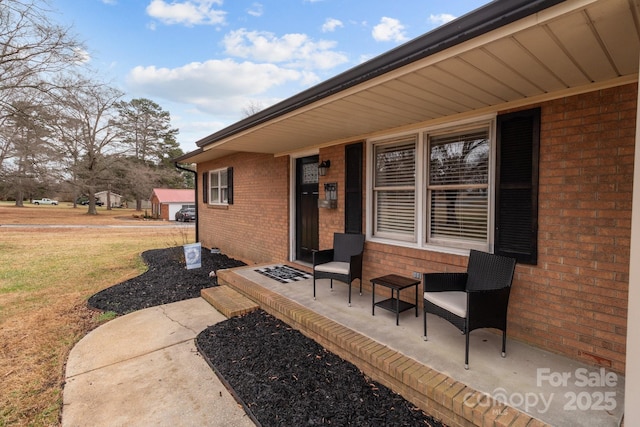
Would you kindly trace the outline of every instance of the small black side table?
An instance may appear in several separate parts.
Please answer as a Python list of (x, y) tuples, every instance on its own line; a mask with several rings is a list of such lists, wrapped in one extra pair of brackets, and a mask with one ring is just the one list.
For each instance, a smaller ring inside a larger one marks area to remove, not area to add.
[[(377, 306), (396, 313), (396, 325), (399, 325), (399, 313), (415, 307), (416, 318), (418, 315), (418, 287), (420, 280), (405, 277), (393, 274), (371, 279), (372, 287), (372, 315), (375, 315), (375, 307)], [(391, 289), (391, 298), (376, 302), (375, 299), (375, 287), (377, 284)], [(400, 300), (400, 291), (411, 287), (415, 286), (415, 304)]]

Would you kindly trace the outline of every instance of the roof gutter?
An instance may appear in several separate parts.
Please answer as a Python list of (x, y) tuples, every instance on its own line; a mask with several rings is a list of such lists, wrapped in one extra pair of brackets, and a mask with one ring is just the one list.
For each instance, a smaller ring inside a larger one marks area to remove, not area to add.
[[(197, 147), (203, 147), (223, 140), (236, 134), (279, 117), (313, 103), (384, 74), (457, 45), (563, 2), (566, 0), (496, 0), (451, 22), (406, 43), (392, 50), (319, 84), (206, 137), (196, 142)], [(190, 157), (197, 152), (192, 152), (185, 156)]]
[(200, 154), (204, 152), (203, 148), (199, 148), (193, 151), (182, 155), (173, 159), (174, 164), (176, 168), (187, 171), (196, 172), (189, 169), (185, 169), (181, 167), (179, 167), (177, 163), (189, 160), (192, 157), (198, 154)]
[(197, 196), (198, 194), (198, 180), (197, 171), (187, 168), (180, 166), (177, 159), (174, 162), (174, 166), (178, 169), (187, 172), (192, 173), (194, 176), (195, 189), (194, 187), (195, 195), (195, 211), (196, 215), (195, 228), (195, 243), (200, 242), (199, 235), (199, 221), (200, 215), (199, 217), (198, 200)]

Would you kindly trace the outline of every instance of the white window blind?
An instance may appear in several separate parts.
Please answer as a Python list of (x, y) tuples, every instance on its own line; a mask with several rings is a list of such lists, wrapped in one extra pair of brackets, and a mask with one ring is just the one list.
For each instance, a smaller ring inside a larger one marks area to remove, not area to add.
[(441, 239), (480, 242), (488, 242), (488, 194), (489, 150), (490, 146), (488, 129), (484, 128), (458, 133), (429, 137), (429, 147), (430, 157), (427, 192), (430, 203), (429, 240)]
[(415, 233), (416, 211), (415, 202), (416, 168), (416, 138), (408, 138), (375, 146), (374, 156), (375, 160), (374, 192), (375, 206), (375, 234), (407, 240), (414, 239)]

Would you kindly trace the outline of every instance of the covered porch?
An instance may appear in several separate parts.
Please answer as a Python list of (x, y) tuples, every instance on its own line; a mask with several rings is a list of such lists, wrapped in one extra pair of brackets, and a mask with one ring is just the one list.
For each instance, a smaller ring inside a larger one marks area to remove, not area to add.
[[(331, 295), (320, 285), (318, 299), (313, 301), (309, 284), (265, 286), (263, 277), (249, 271), (220, 274), (221, 279), (284, 320), (358, 366), (369, 375), (399, 391), (410, 400), (453, 425), (539, 425), (505, 408), (477, 404), (472, 397), (490, 394), (551, 425), (617, 425), (623, 412), (625, 384), (618, 376), (614, 386), (598, 386), (597, 378), (606, 383), (606, 372), (538, 349), (544, 347), (579, 358), (617, 364), (626, 377), (626, 425), (640, 425), (640, 371), (634, 362), (640, 353), (640, 268), (636, 260), (640, 251), (640, 167), (640, 130), (637, 126), (639, 27), (639, 0), (498, 0), (477, 11), (198, 141), (198, 149), (178, 160), (197, 163), (200, 176), (212, 170), (236, 168), (236, 185), (245, 171), (243, 186), (237, 185), (234, 205), (218, 207), (202, 200), (204, 241), (244, 259), (259, 261), (295, 259), (283, 242), (294, 241), (293, 225), (280, 222), (284, 212), (292, 212), (292, 180), (273, 182), (281, 176), (292, 176), (289, 158), (312, 154), (333, 160), (331, 181), (345, 189), (340, 161), (345, 145), (364, 140), (369, 157), (363, 174), (365, 209), (372, 211), (372, 146), (377, 139), (467, 123), (472, 120), (542, 106), (541, 193), (538, 199), (541, 230), (536, 240), (541, 260), (519, 284), (511, 300), (521, 340), (538, 340), (538, 347), (528, 347), (512, 339), (507, 343), (507, 359), (499, 358), (499, 336), (479, 330), (471, 334), (470, 371), (463, 369), (464, 340), (454, 327), (434, 317), (428, 343), (422, 340), (421, 319), (404, 312), (396, 328), (392, 314), (379, 310), (371, 317), (371, 296), (355, 297), (350, 309), (339, 284)], [(431, 270), (457, 266), (457, 260), (442, 260), (444, 252), (432, 252), (423, 244), (426, 233), (416, 230), (414, 247), (378, 238), (372, 228), (375, 219), (369, 214), (364, 218), (368, 245), (379, 249), (368, 265), (370, 276), (406, 260), (409, 253), (416, 261), (403, 270), (413, 272), (413, 265), (424, 265), (422, 254), (437, 254)], [(332, 232), (342, 230), (342, 192), (337, 211), (323, 222), (320, 236), (328, 239)], [(257, 236), (254, 253), (245, 253), (246, 241)], [(255, 205), (275, 207), (256, 216)], [(239, 239), (235, 233), (247, 224), (246, 239)], [(416, 224), (426, 224), (426, 215), (416, 217)], [(272, 197), (257, 201), (255, 194), (268, 194)], [(265, 173), (274, 180), (263, 186)], [(415, 204), (425, 211), (428, 203)], [(595, 382), (583, 381), (584, 373)]]
[[(624, 412), (624, 378), (616, 373), (583, 364), (512, 339), (507, 340), (507, 358), (500, 358), (501, 336), (489, 330), (476, 330), (471, 335), (469, 371), (464, 369), (464, 338), (457, 329), (445, 321), (429, 314), (429, 341), (423, 341), (423, 316), (421, 308), (417, 317), (413, 309), (400, 314), (400, 325), (396, 326), (394, 313), (378, 308), (372, 317), (372, 295), (364, 289), (361, 296), (354, 292), (351, 307), (347, 306), (347, 286), (336, 282), (331, 292), (328, 280), (319, 280), (317, 288), (317, 299), (313, 300), (312, 279), (286, 283), (280, 283), (257, 272), (265, 264), (218, 271), (219, 284), (237, 292), (237, 299), (248, 298), (262, 309), (284, 321), (333, 352), (354, 364), (367, 375), (394, 390), (423, 410), (451, 426), (487, 425), (504, 426), (511, 425), (544, 426), (582, 425), (619, 426)], [(203, 296), (215, 305), (205, 289)], [(406, 296), (410, 300), (415, 295), (412, 289)], [(376, 297), (376, 301), (385, 298), (382, 291)], [(296, 263), (295, 268), (306, 269)]]

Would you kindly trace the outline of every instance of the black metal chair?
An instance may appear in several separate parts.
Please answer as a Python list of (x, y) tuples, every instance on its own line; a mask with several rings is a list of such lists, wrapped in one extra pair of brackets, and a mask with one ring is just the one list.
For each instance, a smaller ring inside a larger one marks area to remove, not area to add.
[(458, 328), (466, 337), (465, 360), (465, 369), (469, 368), (469, 333), (475, 329), (486, 328), (495, 328), (503, 331), (502, 344), (502, 357), (506, 357), (506, 342), (507, 308), (516, 262), (513, 258), (471, 250), (466, 273), (424, 273), (423, 278), (424, 302), (424, 339), (427, 340), (427, 313), (432, 313), (448, 321)]
[(360, 294), (362, 294), (362, 263), (365, 238), (363, 234), (356, 234), (334, 233), (333, 249), (322, 250), (313, 252), (313, 292), (314, 300), (316, 297), (316, 279), (320, 279), (327, 278), (331, 280), (330, 285), (333, 289), (333, 279), (338, 280), (349, 285), (349, 296), (348, 303), (351, 307), (351, 284), (356, 278), (360, 280)]

